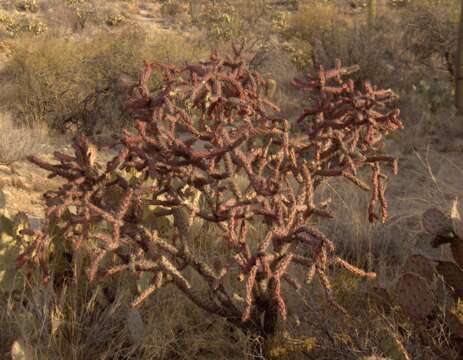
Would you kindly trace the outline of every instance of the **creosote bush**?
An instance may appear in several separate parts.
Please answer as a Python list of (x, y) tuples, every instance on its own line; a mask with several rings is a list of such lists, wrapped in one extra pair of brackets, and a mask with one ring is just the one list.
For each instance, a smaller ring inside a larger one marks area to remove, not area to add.
[(198, 2), (192, 16), (192, 24), (196, 26), (204, 34), (200, 41), (209, 45), (211, 49), (227, 49), (231, 40), (235, 41), (240, 40), (246, 47), (248, 51), (255, 54), (254, 59), (250, 60), (250, 64), (258, 66), (261, 62), (270, 57), (269, 51), (278, 47), (278, 41), (276, 35), (278, 31), (278, 21), (280, 12), (275, 12), (275, 10), (268, 0), (241, 0), (233, 2), (207, 2), (202, 4)]
[[(122, 26), (109, 34), (105, 32), (95, 32), (92, 37), (78, 40), (73, 38), (67, 39), (51, 34), (38, 38), (23, 38), (8, 44), (10, 55), (2, 72), (4, 91), (0, 95), (0, 104), (13, 114), (19, 124), (36, 125), (44, 124), (50, 128), (59, 130), (63, 132), (82, 131), (89, 135), (108, 129), (113, 131), (131, 124), (130, 117), (125, 108), (124, 103), (128, 87), (131, 81), (138, 73), (141, 58), (148, 56), (160, 61), (178, 62), (192, 59), (194, 52), (192, 46), (178, 36), (170, 35), (163, 39), (152, 37), (137, 26)], [(152, 80), (152, 86), (160, 82), (157, 78)], [(166, 43), (173, 44), (166, 47)]]
[(442, 65), (441, 70), (447, 70), (453, 75), (455, 70), (454, 51), (457, 41), (457, 32), (459, 8), (461, 6), (461, 2), (454, 0), (423, 0), (410, 3), (404, 10), (404, 21), (405, 35), (404, 40), (407, 48), (411, 49), (415, 55), (416, 61), (420, 64), (425, 64), (429, 66), (430, 61), (435, 57), (438, 57)]
[[(68, 181), (58, 190), (45, 193), (47, 206), (45, 223), (40, 230), (23, 230), (31, 246), (17, 259), (17, 266), (30, 271), (39, 264), (45, 281), (55, 282), (52, 255), (57, 246), (64, 243), (76, 255), (84, 245), (92, 248), (91, 260), (85, 265), (90, 282), (101, 282), (128, 273), (149, 278), (149, 284), (133, 298), (132, 306), (137, 307), (161, 287), (171, 284), (201, 309), (224, 319), (253, 338), (253, 353), (269, 355), (279, 352), (272, 345), (287, 317), (286, 284), (296, 291), (317, 277), (332, 308), (346, 312), (335, 300), (328, 272), (331, 267), (340, 267), (359, 277), (374, 278), (375, 274), (358, 268), (337, 256), (333, 242), (315, 226), (315, 221), (334, 219), (336, 214), (329, 206), (329, 199), (318, 196), (320, 185), (334, 178), (343, 179), (372, 194), (366, 215), (371, 222), (387, 219), (384, 162), (397, 172), (397, 162), (393, 157), (380, 152), (383, 136), (403, 127), (397, 109), (384, 111), (395, 96), (391, 90), (380, 90), (367, 82), (357, 89), (352, 81), (342, 79), (358, 70), (358, 66), (344, 67), (337, 60), (335, 69), (319, 71), (294, 80), (293, 84), (311, 100), (294, 123), (278, 117), (279, 108), (264, 96), (267, 80), (247, 65), (248, 55), (235, 45), (232, 55), (223, 58), (214, 52), (208, 60), (180, 67), (155, 62), (147, 63), (138, 83), (131, 90), (127, 105), (136, 120), (135, 130), (125, 130), (118, 142), (119, 153), (105, 165), (96, 162), (96, 151), (82, 134), (74, 142), (75, 155), (54, 153), (58, 163), (52, 164), (31, 156), (31, 162)], [(224, 262), (213, 263), (196, 251), (192, 229), (193, 219), (198, 219), (217, 233), (217, 245), (225, 249)], [(161, 89), (152, 93), (148, 84), (155, 70), (163, 74), (164, 81)], [(297, 267), (306, 270), (306, 279), (299, 279), (292, 270)], [(162, 226), (162, 219), (170, 219), (172, 226)], [(307, 341), (304, 351), (308, 351), (314, 343)]]

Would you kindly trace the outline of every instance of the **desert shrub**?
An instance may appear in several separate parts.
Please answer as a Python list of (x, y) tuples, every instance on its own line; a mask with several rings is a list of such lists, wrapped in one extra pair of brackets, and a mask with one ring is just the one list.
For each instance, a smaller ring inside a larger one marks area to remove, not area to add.
[(43, 122), (49, 123), (51, 127), (58, 128), (66, 122), (66, 118), (70, 117), (74, 112), (79, 111), (80, 104), (89, 92), (91, 88), (90, 79), (85, 76), (81, 49), (72, 42), (57, 38), (45, 38), (38, 41), (24, 41), (14, 44), (11, 57), (5, 71), (10, 80), (11, 90), (3, 94), (2, 104), (9, 104), (11, 109), (19, 115), (19, 120), (27, 124), (37, 124)]
[(413, 2), (406, 6), (402, 17), (404, 24), (405, 36), (404, 38), (406, 47), (412, 51), (418, 62), (430, 66), (430, 62), (434, 56), (438, 56), (441, 63), (441, 69), (449, 71), (453, 74), (454, 68), (454, 49), (456, 48), (457, 32), (460, 2), (455, 0), (425, 0), (421, 1)]
[(92, 25), (100, 25), (104, 23), (106, 19), (100, 10), (100, 6), (103, 2), (98, 2), (91, 0), (65, 0), (67, 1), (62, 1), (53, 4), (49, 4), (50, 8), (47, 17), (48, 23), (52, 24), (54, 27), (58, 27), (75, 32), (80, 32), (88, 28)]
[(120, 25), (124, 22), (125, 18), (123, 16), (119, 14), (120, 15), (108, 15), (106, 19), (106, 24), (109, 26), (116, 26)]
[(452, 108), (453, 102), (454, 94), (452, 94), (453, 89), (452, 85), (448, 80), (448, 78), (441, 78), (435, 77), (429, 80), (422, 80), (417, 84), (415, 86), (415, 91), (421, 96), (425, 103), (426, 109), (432, 113), (436, 113), (438, 111), (442, 109), (447, 109)]
[(206, 3), (197, 10), (192, 23), (201, 30), (205, 35), (199, 40), (203, 42), (212, 49), (220, 49), (224, 50), (229, 48), (231, 39), (242, 42), (246, 49), (254, 54), (254, 59), (250, 62), (254, 66), (258, 64), (267, 57), (270, 51), (278, 46), (277, 33), (280, 12), (276, 12), (268, 0), (250, 1), (252, 0), (242, 0), (234, 2), (220, 2)]
[(116, 129), (129, 120), (123, 105), (128, 84), (122, 79), (127, 78), (133, 79), (142, 64), (139, 59), (147, 55), (162, 61), (179, 61), (188, 59), (192, 52), (192, 46), (177, 37), (171, 38), (177, 42), (171, 47), (162, 39), (152, 39), (148, 43), (145, 32), (133, 26), (129, 28), (122, 28), (109, 35), (105, 33), (97, 33), (88, 39), (67, 39), (51, 36), (38, 39), (25, 39), (11, 44), (12, 53), (4, 70), (5, 86), (9, 89), (0, 96), (0, 102), (18, 115), (18, 122), (29, 124), (46, 123), (52, 128), (64, 131), (81, 129), (91, 134), (104, 128)]
[[(347, 18), (343, 17), (336, 5), (328, 3), (316, 3), (303, 6), (286, 18), (284, 22), (280, 24), (282, 36), (288, 41), (284, 45), (284, 49), (290, 54), (295, 65), (301, 70), (307, 67), (316, 65), (315, 62), (323, 62), (323, 60), (317, 58), (317, 53), (323, 48), (330, 46), (337, 47), (341, 41), (339, 41), (345, 33), (351, 31), (352, 25)], [(328, 56), (331, 60), (333, 58)]]
[(388, 87), (393, 86), (399, 89), (410, 88), (414, 81), (422, 77), (421, 67), (415, 66), (413, 54), (407, 49), (403, 47), (403, 33), (401, 25), (394, 11), (383, 9), (375, 24), (375, 28), (369, 28), (366, 19), (366, 14), (361, 13), (354, 15), (346, 13), (338, 6), (329, 3), (325, 4), (318, 4), (303, 6), (296, 12), (291, 15), (282, 27), (281, 33), (285, 41), (284, 48), (292, 58), (294, 64), (301, 70), (306, 66), (316, 67), (320, 65), (327, 66), (334, 66), (332, 59), (342, 58), (351, 63), (359, 64), (361, 70), (354, 76), (355, 80), (366, 79), (383, 84)]
[(195, 20), (195, 24), (201, 29), (206, 31), (208, 37), (215, 43), (221, 41), (226, 41), (235, 36), (238, 31), (237, 26), (238, 28), (237, 20), (232, 7), (222, 8), (220, 10), (212, 6), (204, 8), (202, 12)]
[(5, 34), (9, 37), (13, 38), (25, 33), (31, 33), (35, 35), (38, 35), (47, 31), (47, 24), (35, 19), (31, 19), (24, 14), (20, 14), (11, 16), (5, 13), (0, 13), (0, 29), (3, 31), (0, 31), (0, 36)]
[(15, 6), (16, 4), (16, 9), (20, 11), (37, 12), (39, 8), (39, 7), (36, 0), (17, 0)]
[(165, 1), (161, 1), (161, 14), (165, 16), (174, 17), (182, 14), (186, 12), (187, 10), (187, 6), (186, 1), (182, 0), (163, 0)]
[(346, 21), (336, 5), (328, 3), (318, 3), (310, 5), (302, 6), (288, 18), (287, 31), (293, 34), (293, 36), (311, 41), (331, 31), (335, 27), (347, 25)]
[[(379, 113), (395, 96), (391, 90), (378, 90), (367, 83), (356, 91), (353, 81), (343, 82), (341, 77), (356, 72), (357, 66), (343, 67), (337, 61), (335, 69), (293, 80), (295, 87), (309, 93), (307, 107), (297, 119), (301, 136), (295, 135), (288, 121), (277, 117), (278, 107), (262, 96), (267, 81), (244, 65), (247, 58), (236, 45), (233, 54), (223, 59), (214, 53), (209, 60), (179, 68), (169, 64), (147, 63), (138, 83), (132, 87), (128, 105), (137, 120), (135, 131), (125, 131), (120, 140), (120, 152), (104, 166), (98, 163), (95, 150), (81, 134), (74, 141), (75, 156), (54, 153), (60, 165), (46, 163), (35, 157), (29, 159), (55, 175), (67, 179), (67, 184), (57, 191), (47, 192), (47, 217), (41, 231), (27, 230), (22, 233), (37, 239), (18, 259), (18, 266), (40, 262), (45, 281), (55, 280), (56, 273), (48, 271), (48, 253), (63, 240), (71, 254), (81, 247), (89, 257), (85, 263), (90, 281), (107, 279), (120, 274), (135, 274), (138, 279), (145, 279), (145, 287), (134, 291), (133, 307), (141, 304), (154, 292), (170, 282), (201, 310), (220, 317), (253, 339), (253, 355), (311, 351), (314, 339), (298, 338), (280, 331), (281, 321), (287, 318), (286, 294), (291, 286), (299, 290), (301, 280), (292, 269), (308, 272), (308, 283), (317, 276), (331, 306), (344, 311), (334, 300), (328, 269), (335, 265), (361, 277), (372, 278), (376, 275), (362, 270), (338, 257), (332, 242), (319, 229), (316, 223), (335, 217), (318, 186), (335, 178), (344, 179), (371, 193), (366, 215), (371, 222), (388, 217), (382, 162), (390, 164), (396, 172), (396, 160), (391, 156), (377, 153), (384, 135), (402, 127), (397, 110)], [(209, 246), (223, 251), (220, 259), (209, 258), (198, 246), (206, 230), (216, 234)], [(165, 79), (162, 87), (152, 94), (149, 81), (155, 69), (160, 70)], [(341, 109), (334, 104), (345, 104)]]

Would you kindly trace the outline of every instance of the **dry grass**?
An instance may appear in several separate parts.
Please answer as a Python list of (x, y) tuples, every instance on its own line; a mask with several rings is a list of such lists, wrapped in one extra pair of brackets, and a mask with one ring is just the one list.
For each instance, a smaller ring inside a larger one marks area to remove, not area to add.
[(14, 124), (11, 117), (4, 113), (0, 114), (0, 164), (10, 164), (16, 161), (25, 159), (26, 156), (33, 154), (39, 154), (43, 148), (48, 142), (48, 130), (43, 126), (28, 127)]
[(136, 80), (144, 59), (165, 62), (179, 63), (192, 59), (201, 49), (195, 49), (189, 41), (174, 34), (160, 36), (147, 33), (140, 27), (131, 26), (117, 29), (109, 33), (100, 30), (84, 36), (66, 39), (58, 34), (53, 35), (49, 34), (39, 38), (22, 38), (9, 44), (11, 53), (1, 74), (3, 86), (6, 91), (0, 95), (0, 106), (5, 107), (17, 117), (18, 122), (34, 126), (44, 124), (52, 128), (64, 131), (81, 130), (91, 134), (102, 131), (106, 128), (114, 131), (123, 126), (128, 126), (128, 116), (124, 104), (129, 85), (122, 79)]

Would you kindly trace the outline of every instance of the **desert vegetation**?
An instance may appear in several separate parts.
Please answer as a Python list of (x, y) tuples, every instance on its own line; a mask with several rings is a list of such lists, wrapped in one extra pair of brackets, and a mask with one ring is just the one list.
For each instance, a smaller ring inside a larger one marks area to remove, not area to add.
[(463, 355), (463, 211), (462, 198), (463, 145), (461, 125), (462, 8), (460, 0), (292, 1), (253, 0), (144, 0), (2, 0), (0, 8), (0, 359), (460, 359)]

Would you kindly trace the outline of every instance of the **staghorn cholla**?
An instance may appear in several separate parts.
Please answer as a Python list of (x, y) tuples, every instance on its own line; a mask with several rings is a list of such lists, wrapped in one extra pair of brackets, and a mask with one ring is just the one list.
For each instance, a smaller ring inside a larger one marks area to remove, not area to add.
[[(334, 70), (326, 71), (322, 68), (313, 76), (294, 81), (294, 85), (311, 95), (312, 107), (305, 110), (298, 120), (298, 136), (293, 133), (289, 121), (277, 117), (278, 107), (265, 98), (266, 80), (247, 66), (246, 56), (234, 45), (232, 56), (223, 58), (213, 53), (209, 60), (180, 68), (171, 65), (147, 63), (138, 83), (130, 92), (128, 104), (136, 120), (136, 131), (126, 131), (118, 141), (120, 152), (104, 167), (97, 163), (95, 153), (84, 136), (77, 137), (74, 144), (75, 156), (55, 153), (58, 164), (50, 164), (33, 157), (31, 162), (68, 181), (59, 191), (45, 193), (47, 204), (46, 222), (40, 231), (24, 231), (35, 238), (32, 245), (18, 260), (18, 265), (39, 263), (48, 281), (47, 255), (51, 244), (57, 237), (71, 241), (76, 251), (84, 242), (97, 244), (98, 249), (88, 270), (90, 280), (103, 279), (125, 271), (153, 273), (151, 285), (132, 302), (135, 307), (162, 286), (172, 283), (194, 303), (206, 311), (221, 316), (244, 330), (266, 337), (274, 333), (278, 318), (286, 319), (287, 311), (281, 283), (286, 282), (296, 289), (302, 285), (289, 269), (296, 266), (306, 267), (308, 283), (317, 275), (330, 302), (335, 305), (327, 267), (337, 265), (358, 276), (372, 278), (375, 274), (361, 270), (337, 256), (334, 245), (313, 223), (316, 218), (334, 219), (326, 201), (315, 201), (315, 194), (320, 185), (331, 178), (342, 177), (366, 191), (372, 191), (368, 215), (371, 221), (388, 216), (381, 163), (389, 163), (397, 172), (397, 164), (393, 157), (377, 154), (383, 136), (401, 127), (398, 109), (382, 115), (379, 111), (395, 98), (392, 91), (378, 90), (366, 83), (361, 90), (355, 89), (353, 81), (342, 82), (341, 77), (356, 71), (356, 67), (342, 67), (339, 61)], [(218, 228), (229, 254), (227, 262), (219, 270), (194, 253), (190, 229), (192, 216)], [(173, 231), (163, 234), (145, 222), (148, 211), (156, 217), (173, 217)], [(165, 77), (163, 90), (150, 95), (149, 79), (155, 69), (161, 71)], [(258, 241), (250, 241), (249, 228), (258, 223), (266, 227)], [(189, 279), (191, 272), (192, 268), (207, 286), (207, 291), (199, 291), (200, 286)], [(369, 181), (363, 180), (362, 168), (370, 169)], [(201, 194), (201, 203), (191, 201), (194, 192)], [(243, 297), (235, 296), (241, 285)], [(51, 235), (51, 227), (60, 229)], [(137, 174), (128, 179), (126, 173)]]

